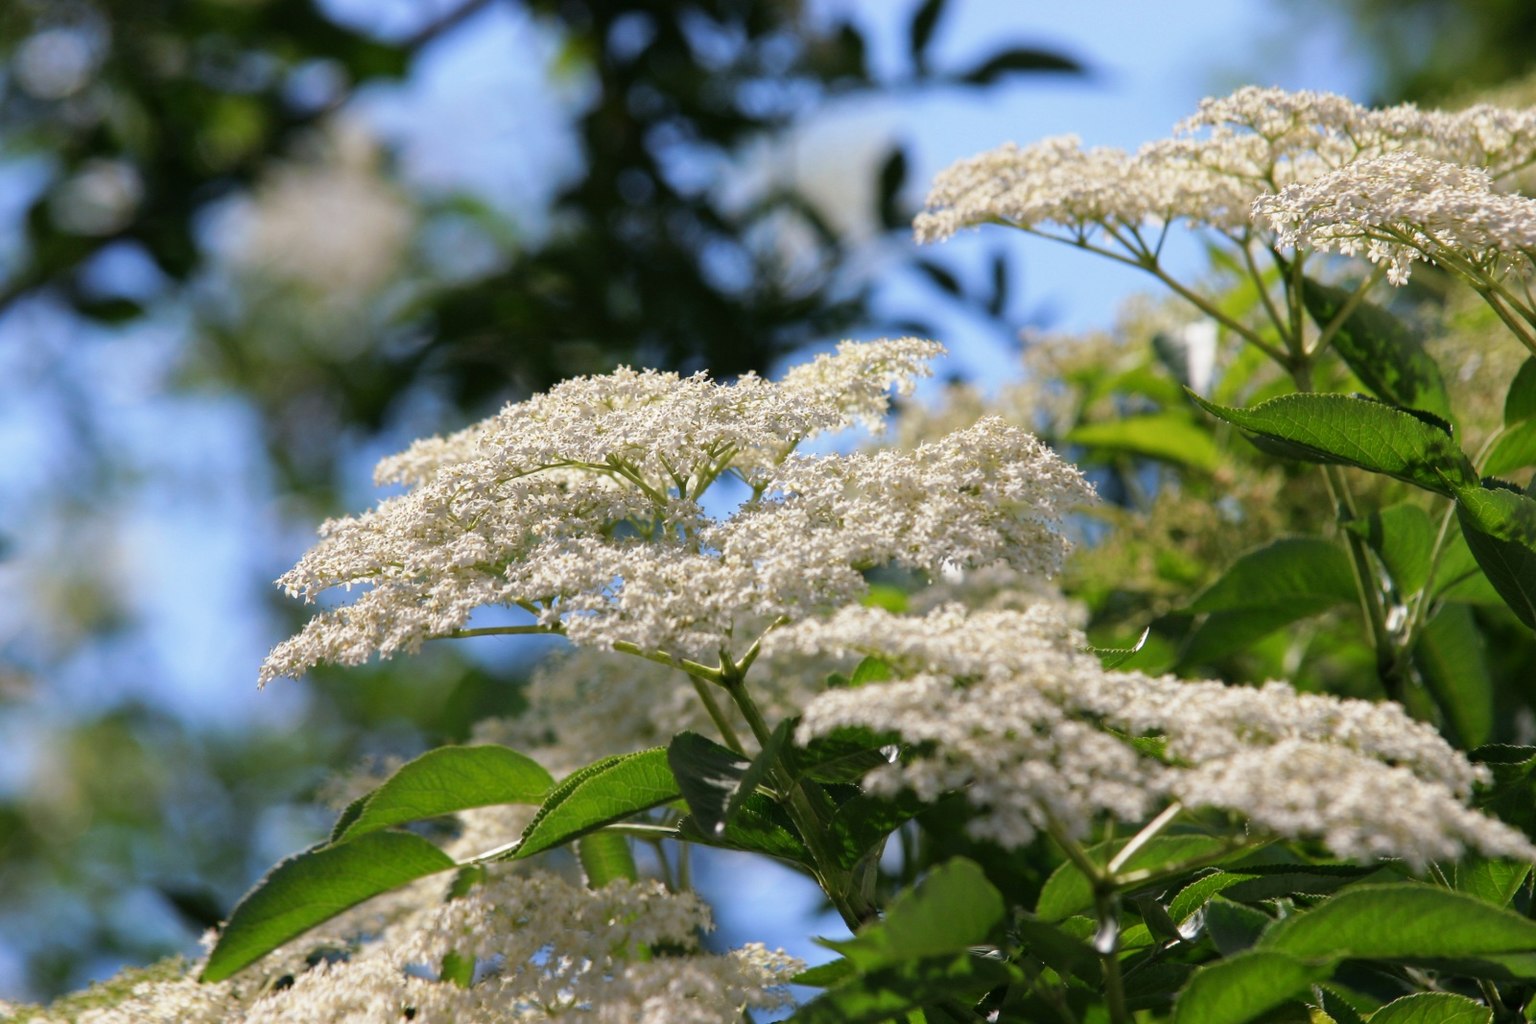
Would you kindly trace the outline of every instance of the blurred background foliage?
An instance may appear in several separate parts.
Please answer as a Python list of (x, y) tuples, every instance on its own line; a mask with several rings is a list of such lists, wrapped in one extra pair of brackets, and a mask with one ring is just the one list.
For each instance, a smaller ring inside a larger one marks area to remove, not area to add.
[(1478, 0), (1473, 4), (1450, 0), (1288, 0), (1305, 17), (1346, 19), (1357, 42), (1371, 50), (1380, 94), (1372, 99), (1387, 102), (1410, 100), (1433, 105), (1466, 98), (1470, 93), (1500, 85), (1536, 69), (1536, 8), (1522, 0)]
[[(1082, 72), (1073, 55), (1028, 45), (996, 45), (956, 65), (931, 58), (947, 4), (928, 0), (909, 11), (899, 67), (875, 71), (862, 25), (788, 0), (610, 3), (552, 0), (395, 5), (270, 0), (20, 0), (0, 8), (0, 257), (0, 431), (23, 454), (0, 495), (6, 603), (0, 635), (0, 996), (49, 997), (131, 962), (185, 949), (271, 861), (311, 841), (323, 817), (308, 806), (333, 768), (463, 737), (476, 717), (515, 710), (527, 655), (498, 659), (446, 650), (266, 694), (260, 705), (211, 691), (221, 680), (171, 682), (193, 647), (248, 667), (298, 613), (265, 589), (323, 516), (370, 500), (362, 478), (374, 457), (418, 435), (454, 427), (563, 377), (630, 363), (735, 375), (845, 335), (938, 331), (876, 308), (876, 273), (901, 265), (1010, 339), (1009, 267), (995, 259), (990, 293), (971, 301), (951, 270), (911, 254), (906, 228), (920, 191), (901, 141), (848, 135), (840, 144), (865, 151), (857, 177), (805, 157), (810, 114), (863, 99), (1014, 87), (1021, 77)], [(436, 130), (440, 142), (469, 120), (491, 118), (527, 170), (520, 190), (464, 188), (465, 169), (389, 130), (440, 77), (444, 41), (479, 32), (489, 41), (472, 59), (527, 78), (528, 110), (502, 92), (471, 93)], [(164, 549), (198, 544), (202, 573), (166, 576)], [(518, 47), (485, 29), (492, 16), (516, 23)], [(209, 443), (188, 456), (173, 440), (203, 431)], [(224, 541), (202, 539), (217, 519)]]

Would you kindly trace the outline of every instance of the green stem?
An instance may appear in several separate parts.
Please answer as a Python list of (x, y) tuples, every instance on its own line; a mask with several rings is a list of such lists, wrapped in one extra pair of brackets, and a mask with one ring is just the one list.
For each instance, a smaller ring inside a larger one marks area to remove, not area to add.
[(1252, 252), (1251, 228), (1242, 238), (1233, 240), (1241, 252), (1250, 278), (1253, 282), (1262, 304), (1277, 333), (1283, 335), (1285, 330), (1285, 323), (1270, 294), (1270, 286), (1259, 269)]
[[(1285, 362), (1285, 355), (1267, 342), (1255, 331), (1224, 313), (1209, 301), (1167, 274), (1152, 254), (1140, 255), (1129, 255), (1089, 243), (1084, 240), (1065, 238), (1022, 226), (1000, 219), (997, 223), (1016, 228), (1037, 236), (1079, 248), (1150, 273), (1176, 294), (1216, 321), (1239, 335), (1278, 362)], [(1112, 233), (1110, 235), (1134, 253), (1135, 249)]]
[[(854, 930), (875, 917), (875, 908), (852, 884), (852, 874), (839, 866), (826, 846), (824, 839), (830, 824), (830, 816), (812, 796), (820, 793), (810, 784), (794, 779), (780, 761), (772, 767), (771, 774), (776, 786), (788, 799), (786, 810), (811, 854), (817, 880), (850, 929)], [(762, 750), (768, 750), (773, 732), (747, 689), (742, 675), (735, 664), (723, 658), (724, 668), (720, 682), (742, 714)]]
[(1095, 910), (1099, 925), (1099, 933), (1094, 944), (1101, 958), (1104, 975), (1104, 985), (1110, 1024), (1130, 1024), (1131, 1018), (1126, 1007), (1124, 985), (1118, 956), (1120, 935), (1115, 907), (1115, 894), (1113, 889), (1103, 885), (1094, 885)]
[(1376, 656), (1378, 679), (1387, 698), (1401, 703), (1406, 695), (1406, 679), (1398, 645), (1387, 626), (1381, 591), (1374, 572), (1365, 540), (1352, 530), (1343, 528), (1343, 524), (1358, 517), (1351, 492), (1340, 468), (1336, 466), (1322, 466), (1324, 477), (1338, 513), (1341, 532), (1345, 540), (1362, 612), (1366, 622), (1369, 639)]
[(454, 630), (436, 639), (459, 639), (498, 635), (563, 635), (564, 629), (560, 623), (550, 625), (528, 624), (530, 625), (487, 627)]
[(1105, 870), (1106, 875), (1113, 878), (1132, 857), (1182, 813), (1183, 805), (1176, 800), (1161, 812), (1126, 843), (1110, 861)]
[(1506, 309), (1499, 293), (1493, 287), (1481, 286), (1474, 283), (1474, 288), (1484, 299), (1521, 343), (1531, 352), (1536, 353), (1536, 337)]
[(745, 749), (733, 726), (709, 689), (708, 683), (702, 678), (690, 673), (689, 678), (698, 696), (725, 743), (731, 749), (738, 754), (745, 756)]
[(691, 676), (695, 676), (711, 682), (717, 682), (722, 676), (722, 668), (706, 666), (688, 659), (679, 658), (661, 651), (648, 650), (628, 641), (616, 641), (611, 645), (614, 650), (632, 655), (677, 669)]
[(1435, 580), (1455, 516), (1455, 504), (1450, 503), (1443, 514), (1431, 552), (1428, 568), (1422, 589), (1413, 601), (1408, 621), (1403, 631), (1400, 646), (1400, 658), (1406, 672), (1406, 663), (1417, 643), (1424, 624), (1435, 592)]
[(1378, 265), (1368, 278), (1350, 295), (1327, 324), (1322, 326), (1315, 344), (1309, 349), (1304, 349), (1305, 353), (1310, 357), (1326, 349), (1346, 321), (1363, 303), (1367, 292), (1372, 288), (1384, 277), (1386, 267)]
[[(1320, 465), (1327, 491), (1336, 511), (1336, 519), (1346, 546), (1361, 612), (1367, 627), (1368, 639), (1375, 654), (1378, 679), (1386, 696), (1401, 703), (1406, 695), (1405, 667), (1398, 645), (1387, 626), (1381, 591), (1365, 540), (1345, 525), (1359, 516), (1347, 478), (1339, 465)], [(1304, 356), (1302, 362), (1291, 367), (1292, 380), (1300, 394), (1313, 392), (1310, 363)]]

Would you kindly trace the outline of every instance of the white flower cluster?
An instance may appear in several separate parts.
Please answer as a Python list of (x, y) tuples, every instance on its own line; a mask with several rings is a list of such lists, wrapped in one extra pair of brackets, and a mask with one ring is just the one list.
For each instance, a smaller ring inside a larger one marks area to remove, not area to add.
[[(1051, 138), (1027, 147), (1008, 146), (959, 162), (939, 175), (915, 228), (920, 241), (937, 241), (967, 227), (997, 222), (1037, 231), (1053, 224), (1078, 242), (1103, 231), (1126, 248), (1143, 225), (1156, 227), (1180, 219), (1243, 238), (1256, 227), (1278, 234), (1267, 241), (1353, 251), (1346, 240), (1359, 237), (1367, 247), (1378, 238), (1367, 230), (1351, 230), (1361, 210), (1384, 198), (1390, 205), (1369, 228), (1389, 223), (1456, 228), (1435, 242), (1451, 249), (1465, 242), (1480, 253), (1514, 215), (1491, 195), (1487, 182), (1522, 170), (1536, 161), (1536, 110), (1509, 110), (1483, 105), (1457, 112), (1422, 111), (1411, 105), (1372, 110), (1338, 95), (1245, 87), (1227, 98), (1203, 100), (1198, 112), (1175, 127), (1173, 137), (1147, 144), (1134, 154), (1106, 148), (1084, 149), (1075, 137)], [(1372, 258), (1387, 259), (1398, 282), (1406, 274), (1404, 260), (1385, 249), (1371, 249)], [(1442, 165), (1485, 172), (1489, 176), (1447, 183)], [(1519, 233), (1500, 248), (1505, 253), (1526, 243)], [(1335, 201), (1340, 211), (1330, 228), (1325, 217)], [(1447, 197), (1415, 191), (1450, 188)]]
[[(198, 984), (192, 976), (139, 984), (125, 1000), (75, 1016), (75, 1024), (337, 1024), (518, 1024), (577, 1019), (613, 1024), (716, 1024), (739, 1019), (746, 1006), (772, 1010), (788, 1004), (784, 985), (803, 965), (785, 954), (753, 944), (718, 956), (699, 951), (697, 935), (711, 926), (707, 909), (695, 896), (668, 893), (659, 883), (612, 884), (594, 892), (542, 873), (511, 875), (483, 884), (464, 897), (417, 910), (388, 926), (377, 940), (363, 944), (346, 959), (294, 970), (291, 986), (272, 987), (274, 977), (241, 976), (216, 984)], [(445, 956), (475, 957), (476, 981), (467, 987), (436, 979)], [(56, 1024), (45, 1015), (37, 1024)]]
[(1471, 269), (1474, 276), (1496, 279), (1510, 272), (1529, 273), (1536, 244), (1536, 200), (1495, 191), (1490, 174), (1479, 168), (1469, 168), (1404, 152), (1353, 164), (1303, 184), (1294, 184), (1273, 195), (1261, 197), (1254, 204), (1254, 216), (1266, 222), (1280, 245), (1366, 256), (1371, 262), (1387, 266), (1388, 281), (1399, 286), (1407, 281), (1414, 259)]
[[(413, 488), (362, 516), (325, 523), (322, 542), (278, 581), (292, 594), (311, 600), (329, 588), (369, 587), (355, 602), (317, 616), (267, 658), (260, 679), (297, 675), (320, 662), (355, 664), (455, 633), (482, 606), (518, 607), (579, 644), (604, 647), (623, 642), (678, 657), (713, 660), (723, 649), (744, 648), (772, 622), (799, 619), (859, 598), (866, 586), (861, 570), (890, 563), (925, 572), (1001, 561), (1030, 571), (1055, 572), (1067, 547), (1057, 527), (1065, 511), (1093, 497), (1080, 475), (1025, 432), (993, 419), (911, 451), (848, 456), (796, 454), (802, 439), (862, 420), (878, 426), (892, 386), (904, 391), (942, 349), (934, 343), (908, 339), (845, 345), (773, 382), (749, 375), (733, 383), (632, 369), (569, 381), (451, 437), (423, 442), (379, 466), (379, 477)], [(744, 482), (751, 496), (729, 517), (714, 519), (700, 505), (707, 489), (728, 473)]]
[[(852, 607), (827, 620), (807, 622), (770, 635), (769, 648), (837, 656), (872, 655), (888, 661), (900, 677), (895, 681), (826, 692), (809, 703), (798, 733), (801, 742), (851, 726), (898, 735), (912, 747), (907, 759), (875, 769), (865, 781), (877, 793), (911, 791), (925, 801), (958, 791), (980, 812), (970, 825), (972, 833), (1011, 848), (1028, 844), (1041, 830), (1056, 829), (1082, 840), (1105, 818), (1135, 825), (1172, 801), (1239, 814), (1264, 835), (1318, 840), (1344, 858), (1400, 857), (1416, 868), (1469, 851), (1536, 860), (1536, 849), (1521, 833), (1465, 806), (1481, 773), (1427, 724), (1411, 719), (1400, 706), (1301, 693), (1280, 682), (1253, 688), (1105, 670), (1078, 634), (1048, 608), (970, 612), (948, 605), (918, 619)], [(1155, 738), (1162, 751), (1154, 755), (1145, 741)]]

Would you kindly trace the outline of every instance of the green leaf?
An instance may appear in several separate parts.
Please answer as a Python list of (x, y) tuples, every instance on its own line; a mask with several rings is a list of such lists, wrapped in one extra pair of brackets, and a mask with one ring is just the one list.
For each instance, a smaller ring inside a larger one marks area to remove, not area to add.
[[(789, 1024), (873, 1024), (890, 1021), (925, 1021), (931, 1024), (954, 1020), (932, 1005), (949, 1001), (972, 1004), (988, 991), (1021, 979), (1021, 971), (1002, 961), (964, 954), (913, 961), (865, 974), (806, 1003), (788, 1019)], [(902, 1016), (914, 1010), (925, 1015), (909, 1018)]]
[(1503, 476), (1517, 470), (1536, 465), (1536, 419), (1527, 419), (1512, 426), (1500, 436), (1489, 453), (1482, 468), (1484, 475)]
[(769, 740), (743, 773), (735, 792), (731, 797), (726, 810), (727, 822), (733, 821), (746, 803), (770, 776), (775, 766), (783, 763), (786, 752), (794, 749), (790, 738), (799, 720), (797, 716), (782, 720), (771, 734)]
[[(1162, 1015), (1154, 1019), (1167, 1020), (1166, 1014), (1177, 992), (1185, 986), (1196, 972), (1196, 967), (1190, 964), (1149, 959), (1142, 959), (1133, 971), (1128, 971), (1124, 981), (1127, 1008), (1132, 1010), (1153, 1009)], [(1030, 1020), (1045, 1020), (1050, 1018), (1038, 1016)]]
[(1492, 607), (1504, 607), (1504, 601), (1477, 562), (1461, 530), (1451, 531), (1445, 542), (1431, 588), (1434, 595), (1438, 599)]
[(888, 681), (893, 678), (894, 673), (892, 668), (887, 662), (872, 656), (867, 656), (860, 661), (849, 680), (849, 687), (859, 687), (871, 683)]
[(864, 606), (880, 608), (895, 614), (903, 614), (907, 612), (910, 601), (910, 595), (899, 587), (883, 584), (871, 584), (861, 602)]
[(460, 865), (446, 895), (446, 899), (453, 900), (460, 899), (467, 895), (478, 885), (484, 882), (487, 876), (487, 872), (484, 866), (475, 864)]
[(1083, 70), (1082, 64), (1071, 58), (1048, 50), (1025, 47), (1020, 47), (997, 52), (957, 78), (961, 82), (977, 85), (991, 84), (1010, 74), (1029, 72), (1050, 72), (1080, 74)]
[(1312, 909), (1275, 922), (1262, 938), (1259, 947), (1305, 958), (1361, 958), (1413, 961), (1475, 958), (1536, 951), (1536, 922), (1464, 894), (1417, 884), (1362, 885), (1345, 890)]
[(1447, 602), (1426, 622), (1413, 652), (1413, 659), (1425, 684), (1452, 727), (1461, 747), (1470, 748), (1487, 742), (1492, 732), (1494, 712), (1493, 701), (1494, 682), (1489, 668), (1483, 635), (1467, 605)]
[(475, 957), (462, 956), (455, 952), (450, 951), (444, 955), (439, 980), (452, 983), (462, 988), (469, 988), (472, 984), (476, 967)]
[(1316, 610), (1302, 610), (1295, 606), (1279, 605), (1273, 607), (1211, 613), (1185, 640), (1178, 650), (1176, 667), (1185, 668), (1210, 663), (1233, 653), (1247, 649), (1284, 627), (1315, 614)]
[(450, 746), (433, 750), (401, 766), (383, 785), (349, 806), (332, 829), (332, 842), (340, 842), (402, 823), (444, 815), (470, 808), (502, 804), (540, 802), (554, 783), (549, 773), (537, 762), (504, 746)]
[(1493, 1014), (1490, 1008), (1464, 996), (1443, 992), (1422, 992), (1405, 996), (1388, 1003), (1369, 1017), (1370, 1024), (1492, 1024)]
[(1319, 1008), (1336, 1024), (1367, 1024), (1363, 1013), (1369, 1008), (1360, 1006), (1360, 995), (1333, 982), (1325, 982), (1314, 987), (1314, 994), (1320, 1004)]
[(960, 282), (950, 270), (935, 262), (920, 258), (912, 261), (909, 265), (924, 275), (937, 287), (948, 294), (958, 298), (964, 296), (964, 290)]
[[(1381, 399), (1397, 407), (1429, 411), (1443, 418), (1450, 418), (1449, 401), (1437, 362), (1426, 352), (1421, 337), (1385, 308), (1363, 301), (1346, 318), (1333, 337), (1333, 347), (1365, 386)], [(1308, 312), (1320, 329), (1332, 322), (1352, 294), (1347, 290), (1303, 279), (1302, 297)]]
[(1476, 803), (1478, 808), (1529, 834), (1536, 834), (1536, 747), (1494, 744), (1474, 749), (1469, 756), (1475, 762), (1486, 766), (1493, 775), (1493, 782), (1478, 793)]
[(1507, 427), (1536, 417), (1536, 356), (1526, 358), (1517, 372), (1506, 395), (1504, 410), (1504, 421)]
[(1281, 605), (1313, 614), (1338, 604), (1354, 601), (1356, 596), (1354, 579), (1348, 557), (1338, 545), (1322, 538), (1297, 536), (1281, 538), (1243, 554), (1212, 584), (1194, 599), (1189, 610), (1197, 613), (1270, 608)]
[(838, 958), (824, 964), (813, 966), (800, 973), (790, 980), (792, 984), (811, 987), (828, 988), (848, 981), (855, 977), (858, 973), (852, 962), (844, 958)]
[[(1134, 904), (1149, 938), (1161, 942), (1180, 941), (1185, 937), (1180, 930), (1179, 923), (1172, 918), (1167, 909), (1151, 894), (1143, 893), (1130, 897), (1130, 901)], [(1126, 939), (1130, 931), (1122, 932), (1122, 943), (1128, 947)]]
[(281, 862), (249, 891), (234, 908), (200, 977), (203, 982), (216, 982), (230, 977), (274, 949), (320, 923), (365, 900), (425, 876), (456, 867), (454, 860), (422, 837), (402, 832), (375, 832), (339, 845), (318, 846)]
[(1455, 865), (1453, 877), (1455, 889), (1500, 907), (1508, 906), (1529, 875), (1532, 867), (1529, 863), (1467, 855)]
[(1106, 669), (1114, 669), (1123, 665), (1144, 649), (1151, 634), (1150, 626), (1143, 630), (1139, 637), (1132, 646), (1124, 648), (1093, 648), (1093, 653), (1098, 656), (1102, 665)]
[(1536, 501), (1522, 493), (1501, 488), (1486, 489), (1468, 488), (1458, 494), (1457, 515), (1467, 544), (1481, 569), (1508, 606), (1527, 627), (1536, 630)]
[(910, 215), (902, 209), (901, 191), (908, 175), (908, 162), (904, 147), (895, 146), (880, 168), (877, 195), (877, 212), (880, 224), (888, 230), (897, 229), (910, 220)]
[(927, 65), (927, 51), (935, 29), (944, 9), (946, 0), (924, 0), (914, 15), (909, 27), (909, 53), (915, 66), (920, 70), (925, 69)]
[(1100, 983), (1102, 976), (1101, 959), (1092, 947), (1057, 927), (1027, 914), (1021, 914), (1011, 923), (1011, 930), (1025, 951), (1034, 956), (1064, 976), (1074, 975), (1095, 986)]
[(723, 833), (705, 832), (689, 817), (683, 819), (678, 825), (681, 838), (706, 845), (761, 854), (803, 867), (813, 866), (813, 859), (785, 812), (772, 800), (760, 792), (743, 801), (739, 809), (732, 814)]
[(1254, 946), (1261, 934), (1273, 921), (1270, 916), (1257, 909), (1216, 895), (1207, 903), (1205, 923), (1206, 929), (1217, 949), (1225, 956), (1230, 956)]
[(813, 740), (804, 747), (795, 750), (786, 764), (795, 779), (808, 778), (821, 783), (847, 783), (860, 781), (869, 771), (889, 763), (890, 759), (883, 750), (891, 741), (869, 730), (858, 728), (844, 728)]
[(1381, 559), (1401, 596), (1410, 596), (1421, 590), (1427, 582), (1437, 530), (1427, 512), (1415, 505), (1403, 503), (1390, 506), (1361, 519), (1349, 521), (1345, 527), (1362, 538)]
[(1243, 1024), (1288, 1001), (1305, 995), (1310, 985), (1331, 976), (1332, 967), (1307, 963), (1284, 953), (1266, 950), (1250, 950), (1222, 960), (1198, 970), (1178, 995), (1174, 1010), (1173, 1024)]
[(1341, 864), (1298, 864), (1249, 865), (1241, 869), (1244, 874), (1251, 876), (1225, 890), (1225, 894), (1235, 901), (1251, 903), (1297, 895), (1320, 896), (1334, 892), (1348, 885), (1384, 871), (1382, 867)]
[(988, 314), (995, 319), (1003, 320), (1008, 308), (1010, 286), (1009, 281), (1009, 264), (1006, 256), (1002, 251), (992, 254), (990, 266), (991, 294), (986, 305)]
[[(1197, 835), (1162, 835), (1153, 838), (1132, 855), (1122, 868), (1122, 872), (1147, 871), (1154, 874), (1215, 853), (1225, 845), (1218, 837)], [(1037, 916), (1048, 921), (1058, 921), (1093, 905), (1093, 890), (1089, 879), (1069, 861), (1057, 868), (1042, 887), (1036, 910)], [(1092, 847), (1087, 851), (1090, 859), (1099, 864), (1107, 864), (1128, 840), (1118, 839)]]
[(1183, 413), (1163, 412), (1081, 425), (1073, 429), (1063, 438), (1065, 442), (1089, 448), (1102, 448), (1161, 460), (1187, 466), (1209, 473), (1221, 464), (1221, 452), (1210, 433), (1194, 423)]
[(895, 896), (882, 919), (865, 926), (850, 940), (817, 940), (843, 954), (863, 973), (918, 960), (961, 954), (990, 940), (1006, 914), (1002, 895), (988, 882), (982, 869), (972, 861), (956, 857), (934, 869), (914, 887)]
[(827, 829), (826, 845), (842, 868), (851, 870), (897, 828), (930, 806), (909, 793), (904, 793), (891, 800), (862, 793), (845, 801), (837, 808)]
[(737, 794), (750, 763), (746, 758), (697, 733), (686, 731), (674, 737), (667, 749), (667, 762), (697, 827), (723, 834), (730, 805)]
[(1182, 927), (1191, 916), (1203, 908), (1217, 894), (1243, 881), (1257, 876), (1251, 874), (1216, 871), (1197, 879), (1181, 889), (1169, 904), (1169, 915)]
[(1272, 399), (1248, 410), (1211, 404), (1190, 391), (1190, 398), (1210, 413), (1251, 433), (1255, 444), (1271, 453), (1313, 462), (1345, 464), (1384, 474), (1447, 496), (1478, 483), (1477, 474), (1444, 425), (1426, 421), (1418, 415), (1367, 399), (1325, 394), (1291, 394)]
[(1284, 537), (1242, 555), (1190, 605), (1189, 611), (1209, 615), (1187, 639), (1180, 656), (1181, 665), (1206, 663), (1249, 646), (1281, 627), (1355, 600), (1355, 584), (1348, 557), (1335, 543), (1314, 537)]
[(646, 810), (680, 798), (681, 793), (668, 765), (666, 748), (654, 748), (646, 751), (606, 758), (575, 772), (560, 783), (549, 795), (515, 847), (505, 855), (512, 859), (524, 859)]
[(632, 882), (638, 881), (638, 871), (627, 840), (624, 836), (611, 832), (598, 831), (587, 835), (577, 841), (576, 845), (578, 858), (589, 888), (598, 890), (617, 878)]

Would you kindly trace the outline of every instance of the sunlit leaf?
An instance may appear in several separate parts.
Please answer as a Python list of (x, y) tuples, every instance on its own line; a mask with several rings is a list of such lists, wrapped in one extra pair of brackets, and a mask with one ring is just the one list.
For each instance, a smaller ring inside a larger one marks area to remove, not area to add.
[(281, 862), (249, 891), (234, 908), (200, 977), (210, 983), (228, 978), (279, 946), (358, 903), (422, 877), (456, 867), (454, 860), (427, 840), (406, 832), (375, 832), (345, 843), (314, 848)]

